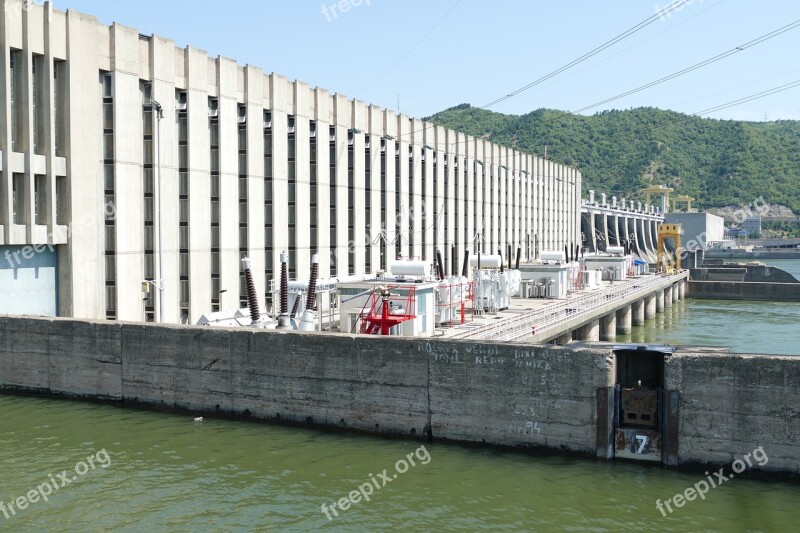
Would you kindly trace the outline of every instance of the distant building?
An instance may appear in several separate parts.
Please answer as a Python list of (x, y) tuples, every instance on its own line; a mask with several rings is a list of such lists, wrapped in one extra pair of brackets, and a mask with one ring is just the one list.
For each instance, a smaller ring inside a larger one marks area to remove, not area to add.
[(699, 248), (706, 249), (710, 242), (722, 241), (725, 237), (724, 218), (708, 213), (688, 213), (674, 212), (665, 214), (665, 223), (673, 223), (681, 224), (684, 231), (682, 238), (682, 243), (685, 248), (689, 248), (689, 243), (695, 242), (694, 248)]
[(743, 220), (741, 226), (746, 232), (749, 237), (757, 237), (761, 235), (762, 229), (762, 221), (761, 217), (748, 217)]

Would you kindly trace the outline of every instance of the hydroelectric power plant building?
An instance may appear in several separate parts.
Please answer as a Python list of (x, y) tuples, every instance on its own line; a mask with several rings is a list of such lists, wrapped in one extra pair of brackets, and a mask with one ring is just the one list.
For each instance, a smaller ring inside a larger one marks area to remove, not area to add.
[(279, 271), (280, 251), (288, 251), (291, 278), (307, 278), (312, 253), (320, 254), (320, 277), (377, 271), (399, 256), (431, 260), (440, 248), (449, 262), (450, 249), (491, 252), (521, 247), (524, 258), (535, 258), (538, 251), (580, 242), (581, 174), (577, 170), (296, 81), (189, 47), (177, 48), (172, 40), (143, 34), (119, 24), (105, 26), (90, 16), (18, 0), (0, 0), (0, 60), (4, 82), (0, 90), (0, 163), (0, 313), (25, 313), (135, 321), (160, 319), (154, 291), (143, 292), (143, 281), (159, 281), (159, 238), (163, 252), (164, 322), (194, 323), (201, 314), (217, 309), (235, 309), (246, 302), (239, 267), (240, 256), (250, 257), (258, 286), (269, 300), (269, 283)]

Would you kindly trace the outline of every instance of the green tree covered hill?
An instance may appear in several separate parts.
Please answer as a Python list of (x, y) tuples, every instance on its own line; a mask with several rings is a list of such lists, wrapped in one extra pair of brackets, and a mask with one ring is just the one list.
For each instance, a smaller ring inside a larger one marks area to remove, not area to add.
[(800, 121), (781, 121), (764, 123), (708, 119), (652, 108), (602, 112), (591, 116), (576, 115), (556, 110), (540, 109), (522, 116), (504, 115), (463, 104), (436, 114), (425, 120), (541, 156), (546, 151), (549, 159), (579, 168), (584, 176), (584, 190), (591, 188), (604, 192), (631, 197), (631, 193), (653, 183), (664, 183), (675, 188), (677, 193), (696, 197), (698, 207), (719, 207), (727, 205), (748, 205), (762, 195), (767, 202), (786, 205), (796, 212), (800, 209)]

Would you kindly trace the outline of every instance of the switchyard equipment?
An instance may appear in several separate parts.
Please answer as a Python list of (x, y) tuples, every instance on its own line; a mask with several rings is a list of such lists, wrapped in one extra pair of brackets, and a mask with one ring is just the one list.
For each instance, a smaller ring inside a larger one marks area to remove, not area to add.
[(519, 270), (511, 270), (504, 268), (502, 255), (478, 255), (470, 257), (470, 265), (475, 268), (473, 272), (474, 288), (474, 305), (477, 313), (486, 312), (494, 313), (506, 309), (510, 306), (511, 298), (519, 293), (521, 282), (521, 275)]
[(608, 246), (605, 253), (601, 253), (584, 256), (585, 269), (590, 270), (602, 270), (602, 279), (612, 281), (621, 281), (627, 279), (633, 264), (633, 256), (625, 254), (625, 248), (621, 246)]
[[(471, 310), (470, 317), (474, 317), (474, 283), (468, 278), (469, 258), (466, 254), (461, 275), (459, 277), (455, 246), (452, 250), (451, 276), (444, 277), (444, 270), (440, 261), (438, 265), (439, 284), (436, 290), (436, 311), (437, 319), (435, 324), (439, 327), (451, 327), (457, 324), (465, 324), (468, 315), (467, 306), (469, 302)], [(441, 261), (441, 255), (437, 253), (437, 259)]]
[[(336, 284), (339, 296), (340, 320), (339, 329), (343, 332), (379, 334), (382, 325), (389, 324), (389, 334), (407, 336), (429, 336), (434, 334), (436, 317), (436, 291), (440, 283), (430, 275), (430, 265), (424, 261), (408, 260), (399, 260), (390, 265), (390, 276), (380, 272), (377, 276), (365, 276), (361, 279), (347, 280)], [(383, 320), (383, 295), (385, 287), (388, 287), (388, 318)], [(378, 328), (363, 326), (364, 322), (374, 324), (378, 324)], [(399, 321), (397, 317), (406, 317)]]
[(407, 292), (407, 296), (401, 297), (400, 293), (392, 293), (393, 286), (381, 286), (373, 289), (352, 328), (352, 333), (388, 335), (393, 334), (398, 335), (400, 324), (416, 319), (414, 312), (416, 300), (415, 290), (412, 286)]
[(524, 285), (523, 296), (528, 297), (551, 298), (566, 298), (573, 284), (573, 276), (577, 276), (580, 271), (580, 266), (568, 260), (566, 251), (542, 250), (540, 254), (540, 263), (528, 263), (520, 265), (520, 273), (522, 284)]

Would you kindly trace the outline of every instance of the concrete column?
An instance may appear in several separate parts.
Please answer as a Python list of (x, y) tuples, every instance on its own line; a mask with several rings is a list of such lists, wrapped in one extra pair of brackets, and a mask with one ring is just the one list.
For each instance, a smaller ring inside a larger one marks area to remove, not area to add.
[(596, 319), (588, 323), (580, 329), (580, 339), (586, 341), (592, 342), (596, 342), (600, 340), (600, 320)]
[(657, 310), (657, 299), (656, 294), (649, 294), (644, 299), (644, 319), (651, 319), (655, 317)]
[(572, 341), (572, 332), (568, 331), (557, 338), (556, 343), (556, 344), (561, 345), (565, 345)]
[(616, 340), (617, 326), (617, 316), (616, 312), (612, 312), (612, 313), (603, 317), (600, 322), (600, 340), (605, 341), (610, 341), (612, 342)]
[(677, 283), (672, 286), (671, 290), (672, 296), (672, 302), (675, 303), (679, 301), (679, 299), (680, 283)]
[(617, 319), (616, 330), (618, 334), (628, 335), (631, 333), (632, 321), (632, 306), (628, 305), (617, 311)]
[(645, 317), (645, 312), (646, 304), (645, 299), (632, 303), (632, 326), (639, 326), (644, 325)]
[(679, 292), (678, 290), (679, 295), (679, 299), (681, 300), (685, 299), (686, 295), (686, 284), (685, 280), (683, 280), (678, 283)]
[(673, 300), (672, 294), (673, 292), (673, 287), (669, 286), (664, 289), (663, 294), (663, 304), (666, 309), (672, 306)]
[(657, 313), (661, 313), (664, 311), (665, 303), (665, 290), (660, 290), (655, 293), (656, 311)]

